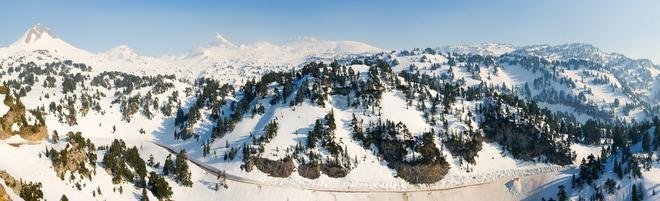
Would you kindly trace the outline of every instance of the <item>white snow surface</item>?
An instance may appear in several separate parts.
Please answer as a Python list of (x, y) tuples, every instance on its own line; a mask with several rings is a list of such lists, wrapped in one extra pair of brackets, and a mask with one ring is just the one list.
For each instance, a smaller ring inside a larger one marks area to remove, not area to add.
[[(236, 77), (251, 78), (269, 70), (281, 70), (295, 67), (312, 58), (324, 58), (331, 59), (339, 55), (373, 53), (381, 51), (380, 49), (364, 43), (351, 41), (332, 41), (320, 40), (309, 37), (300, 37), (280, 45), (265, 42), (243, 45), (236, 45), (218, 33), (214, 36), (215, 42), (207, 46), (203, 46), (184, 54), (176, 55), (147, 56), (139, 55), (127, 45), (122, 45), (100, 53), (96, 54), (74, 47), (56, 36), (50, 29), (39, 23), (31, 28), (20, 38), (8, 47), (0, 49), (0, 63), (11, 63), (19, 61), (25, 56), (29, 60), (46, 62), (67, 59), (93, 66), (96, 71), (120, 71), (144, 75), (165, 74), (174, 74), (181, 78), (192, 80), (200, 76), (212, 76), (216, 78), (220, 75), (230, 83), (243, 83), (242, 79)], [(2, 62), (3, 58), (8, 59)]]
[[(475, 166), (462, 164), (447, 151), (443, 152), (451, 166), (450, 172), (440, 182), (426, 185), (414, 185), (394, 176), (395, 172), (369, 150), (363, 148), (350, 137), (350, 121), (353, 114), (367, 122), (376, 122), (376, 118), (364, 115), (363, 111), (347, 108), (344, 98), (330, 97), (327, 106), (322, 108), (306, 102), (293, 108), (280, 104), (270, 106), (268, 99), (260, 100), (266, 107), (266, 114), (253, 116), (244, 116), (233, 131), (211, 145), (211, 156), (203, 157), (200, 151), (200, 142), (210, 138), (209, 132), (215, 122), (208, 121), (209, 110), (202, 110), (203, 118), (194, 128), (202, 133), (200, 141), (191, 140), (185, 141), (173, 139), (174, 119), (157, 112), (152, 120), (136, 114), (130, 123), (122, 120), (116, 104), (111, 104), (115, 90), (97, 89), (108, 95), (99, 101), (105, 113), (90, 112), (84, 116), (79, 116), (77, 125), (71, 126), (60, 123), (55, 116), (48, 115), (46, 121), (50, 132), (57, 130), (61, 136), (68, 131), (80, 131), (98, 145), (109, 144), (112, 139), (125, 139), (128, 144), (140, 147), (140, 153), (143, 158), (153, 155), (157, 161), (163, 161), (169, 152), (155, 144), (161, 144), (176, 150), (186, 148), (191, 159), (215, 170), (224, 170), (231, 175), (237, 175), (253, 183), (229, 181), (229, 189), (214, 190), (215, 177), (189, 162), (194, 183), (192, 188), (180, 186), (167, 178), (174, 191), (173, 200), (483, 200), (486, 194), (493, 200), (537, 199), (556, 194), (557, 185), (570, 183), (570, 175), (577, 173), (574, 166), (563, 167), (547, 164), (516, 160), (496, 143), (484, 143)], [(56, 60), (70, 59), (94, 65), (94, 73), (112, 70), (146, 75), (173, 74), (183, 78), (194, 78), (198, 76), (216, 76), (227, 81), (236, 83), (269, 70), (290, 69), (312, 58), (332, 59), (337, 55), (372, 53), (382, 50), (363, 43), (348, 41), (326, 41), (309, 38), (301, 38), (279, 45), (265, 42), (238, 46), (217, 33), (214, 44), (199, 48), (186, 55), (152, 57), (139, 55), (127, 46), (120, 46), (103, 53), (93, 54), (74, 47), (61, 40), (46, 27), (37, 24), (16, 42), (8, 47), (0, 49), (0, 64), (20, 63), (19, 56), (40, 63)], [(235, 147), (249, 141), (249, 133), (259, 133), (269, 121), (276, 119), (280, 125), (277, 136), (265, 146), (264, 158), (279, 159), (284, 155), (284, 149), (294, 146), (299, 142), (304, 143), (306, 134), (317, 118), (321, 118), (330, 110), (334, 111), (337, 124), (336, 136), (341, 145), (359, 158), (359, 163), (345, 178), (331, 178), (325, 175), (315, 180), (303, 178), (295, 172), (287, 178), (273, 178), (257, 170), (247, 173), (240, 169), (241, 160), (224, 161), (221, 156), (228, 151), (225, 145), (226, 140)], [(118, 186), (111, 183), (110, 175), (99, 168), (93, 182), (87, 182), (82, 191), (75, 190), (72, 182), (60, 180), (52, 169), (50, 159), (40, 156), (47, 147), (64, 148), (65, 142), (54, 143), (47, 141), (32, 145), (26, 144), (16, 147), (9, 144), (26, 142), (21, 137), (14, 136), (0, 143), (0, 168), (19, 178), (43, 183), (47, 200), (58, 200), (64, 192), (71, 200), (134, 200), (140, 196), (141, 190), (130, 184), (120, 184), (124, 190), (123, 194), (111, 190)], [(432, 128), (414, 106), (406, 107), (405, 101), (397, 91), (383, 94), (381, 113), (383, 117), (393, 121), (405, 123), (414, 136)], [(491, 69), (482, 69), (481, 77), (489, 84), (513, 87), (532, 82), (539, 75), (515, 65), (501, 66), (497, 74), (489, 74)], [(442, 55), (424, 54), (406, 57), (395, 57), (401, 64), (393, 67), (397, 71), (405, 70), (413, 63), (423, 74), (438, 75), (448, 72), (447, 58)], [(30, 108), (47, 106), (51, 101), (60, 99), (65, 95), (37, 83), (22, 101)], [(594, 94), (587, 97), (603, 106), (612, 103), (616, 97), (623, 103), (630, 101), (623, 94), (608, 87), (577, 83), (578, 87), (591, 87)], [(514, 46), (498, 44), (484, 44), (477, 47), (453, 46), (451, 51), (495, 55), (511, 52)], [(461, 66), (453, 66), (454, 79), (465, 79), (468, 86), (480, 83)], [(578, 153), (578, 161), (589, 154), (599, 154), (600, 147), (575, 144), (571, 147)], [(657, 166), (644, 174), (643, 182), (646, 187), (657, 186), (660, 180)], [(451, 130), (462, 131), (467, 125), (459, 121), (465, 118), (464, 114), (456, 112), (448, 116)], [(173, 81), (175, 88), (156, 96), (162, 101), (175, 90), (184, 95), (184, 88), (192, 86), (184, 81)], [(540, 104), (554, 111), (574, 111), (569, 106)], [(460, 101), (454, 108), (474, 108), (478, 102)], [(579, 80), (578, 72), (566, 70), (564, 76)], [(350, 65), (355, 71), (365, 72), (368, 67), (364, 65)], [(104, 194), (93, 198), (91, 191), (99, 187)], [(580, 122), (590, 117), (586, 114), (576, 114)], [(189, 108), (193, 100), (186, 100), (181, 105)], [(8, 108), (0, 103), (0, 113), (4, 114)], [(433, 64), (440, 64), (440, 68), (433, 70), (429, 68)], [(420, 62), (422, 56), (427, 56), (429, 62)], [(145, 94), (147, 88), (132, 94)], [(138, 129), (144, 129), (147, 134), (139, 134)], [(50, 94), (50, 99), (42, 98), (45, 94)], [(15, 75), (9, 75), (7, 79), (15, 79)], [(112, 133), (113, 125), (118, 129)]]

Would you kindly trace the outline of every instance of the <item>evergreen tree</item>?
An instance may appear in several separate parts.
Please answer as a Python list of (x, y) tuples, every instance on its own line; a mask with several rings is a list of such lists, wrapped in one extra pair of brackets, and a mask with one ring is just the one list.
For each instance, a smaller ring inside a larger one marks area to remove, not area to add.
[(175, 179), (177, 182), (184, 186), (192, 187), (191, 174), (188, 164), (187, 163), (187, 153), (185, 149), (182, 149), (176, 157)]
[(631, 201), (641, 201), (640, 197), (639, 196), (638, 190), (635, 183), (634, 185), (633, 183), (632, 187), (632, 191), (630, 195), (631, 195)]
[(331, 109), (331, 110), (326, 116), (326, 123), (328, 126), (330, 130), (334, 130), (336, 129), (336, 125), (335, 122), (333, 109)]
[(36, 183), (30, 182), (28, 183), (24, 183), (22, 184), (22, 188), (20, 190), (19, 196), (25, 200), (26, 201), (37, 201), (43, 199), (43, 193), (41, 189), (42, 185), (41, 183)]
[(557, 194), (558, 201), (568, 201), (568, 197), (566, 191), (565, 192), (565, 187), (563, 185), (559, 185), (561, 186), (558, 186), (559, 190)]
[(651, 150), (651, 143), (650, 134), (646, 132), (642, 132), (642, 147), (644, 152), (650, 152)]
[(638, 186), (638, 190), (639, 194), (638, 196), (640, 200), (643, 200), (644, 198), (644, 192), (641, 184), (639, 185)]
[(171, 188), (167, 182), (163, 177), (159, 176), (154, 172), (150, 172), (149, 181), (149, 186), (154, 196), (160, 200), (169, 200), (171, 197), (173, 193)]
[(307, 141), (307, 147), (310, 148), (315, 148), (316, 146), (316, 144), (321, 136), (324, 130), (323, 126), (320, 119), (317, 119), (314, 127), (310, 132), (309, 130)]
[(655, 150), (660, 150), (660, 117), (656, 116), (653, 120), (655, 126), (654, 129), (654, 138), (653, 145)]
[(57, 131), (55, 131), (57, 130), (53, 131), (52, 137), (51, 137), (53, 141), (53, 143), (58, 143), (59, 139), (59, 136)]
[(175, 166), (171, 158), (171, 154), (168, 154), (168, 155), (165, 160), (163, 167), (163, 174), (165, 175), (169, 175), (170, 173), (174, 173), (175, 169)]
[(154, 159), (153, 154), (150, 154), (148, 161), (148, 164), (146, 164), (150, 167), (153, 167), (155, 163)]
[(365, 139), (364, 132), (360, 124), (354, 113), (352, 116), (351, 125), (352, 129), (353, 127), (353, 137), (355, 140), (362, 141), (363, 145), (366, 146), (365, 142), (364, 141)]

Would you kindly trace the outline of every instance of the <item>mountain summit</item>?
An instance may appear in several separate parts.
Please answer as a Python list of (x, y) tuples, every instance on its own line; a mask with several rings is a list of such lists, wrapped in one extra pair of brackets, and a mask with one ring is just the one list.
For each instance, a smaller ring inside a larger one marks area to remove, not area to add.
[(216, 33), (215, 36), (215, 41), (218, 46), (223, 47), (229, 48), (233, 48), (237, 47), (237, 46), (224, 37), (219, 33)]
[(79, 49), (69, 44), (61, 39), (49, 28), (39, 23), (38, 23), (29, 29), (15, 42), (10, 45), (8, 49), (15, 54), (19, 54), (28, 53), (36, 51), (45, 51), (40, 53), (42, 55), (46, 54), (50, 56), (56, 56), (88, 62), (94, 61), (91, 59), (94, 55), (84, 50)]
[(51, 39), (56, 39), (57, 37), (49, 28), (39, 23), (37, 23), (37, 24), (28, 30), (23, 37), (21, 41), (22, 41), (27, 44), (38, 41), (38, 40), (43, 39), (42, 38), (46, 40)]
[(32, 46), (44, 43), (51, 43), (59, 41), (63, 42), (51, 31), (51, 29), (39, 23), (38, 23), (32, 27), (25, 32), (18, 40), (11, 45), (12, 46), (19, 47)]

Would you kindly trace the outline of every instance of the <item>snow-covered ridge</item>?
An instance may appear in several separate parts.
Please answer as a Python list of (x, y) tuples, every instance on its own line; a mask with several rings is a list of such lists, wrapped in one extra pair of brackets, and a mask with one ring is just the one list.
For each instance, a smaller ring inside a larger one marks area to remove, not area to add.
[(40, 24), (39, 23), (25, 32), (18, 40), (7, 47), (0, 49), (0, 58), (13, 56), (18, 57), (28, 57), (36, 55), (47, 57), (54, 57), (70, 59), (88, 63), (96, 63), (95, 55), (87, 51), (75, 47), (69, 44), (58, 37), (47, 27)]
[(546, 45), (536, 45), (524, 47), (514, 51), (510, 54), (536, 56), (550, 60), (564, 61), (575, 60), (585, 60), (599, 64), (611, 71), (622, 81), (632, 88), (636, 92), (650, 98), (645, 101), (651, 103), (656, 102), (660, 99), (653, 97), (653, 84), (660, 79), (660, 69), (647, 59), (633, 59), (618, 53), (610, 52), (606, 52), (592, 45), (583, 43), (571, 43), (573, 44), (554, 45), (556, 46)]
[(237, 46), (235, 44), (231, 42), (223, 36), (221, 34), (217, 33), (216, 33), (215, 37), (215, 41), (216, 41), (218, 46), (233, 48)]
[(551, 61), (562, 61), (567, 62), (572, 60), (585, 61), (591, 62), (600, 66), (614, 75), (622, 82), (626, 84), (635, 94), (639, 94), (645, 102), (652, 104), (660, 100), (660, 94), (655, 88), (656, 82), (660, 82), (660, 68), (647, 59), (633, 59), (619, 53), (611, 52), (606, 52), (593, 45), (584, 43), (574, 43), (555, 45), (546, 45), (548, 44), (523, 46), (517, 47), (511, 44), (491, 43), (484, 43), (473, 45), (454, 45), (435, 49), (440, 52), (488, 56), (498, 56), (506, 54), (521, 56), (529, 56), (542, 58)]
[(606, 52), (590, 44), (580, 43), (570, 43), (572, 44), (553, 45), (555, 46), (547, 45), (535, 45), (523, 47), (511, 52), (511, 54), (536, 56), (551, 60), (555, 60), (566, 61), (574, 59), (575, 60), (585, 60), (612, 67), (630, 69), (634, 70), (643, 69), (649, 70), (650, 75), (654, 77), (660, 73), (660, 68), (647, 59), (634, 59), (627, 57), (622, 54), (613, 52)]
[[(100, 53), (94, 54), (72, 46), (56, 36), (49, 28), (39, 23), (31, 28), (20, 38), (8, 47), (0, 49), (0, 59), (12, 57), (16, 59), (25, 57), (29, 60), (72, 60), (94, 66), (96, 71), (120, 71), (145, 75), (162, 74), (176, 74), (181, 77), (193, 79), (201, 75), (208, 75), (219, 74), (223, 76), (246, 77), (257, 76), (261, 71), (278, 70), (262, 67), (294, 67), (304, 62), (311, 57), (319, 57), (330, 58), (350, 54), (376, 53), (382, 50), (364, 43), (351, 41), (330, 41), (320, 40), (309, 37), (302, 37), (279, 45), (265, 42), (237, 45), (217, 32), (214, 37), (214, 41), (209, 45), (203, 46), (181, 55), (144, 56), (137, 53), (127, 45), (122, 45)], [(246, 74), (228, 68), (245, 66), (259, 67), (263, 68), (256, 73)], [(11, 60), (4, 63), (13, 63)]]
[(18, 40), (15, 44), (19, 45), (21, 41), (24, 43), (22, 44), (28, 44), (39, 40), (43, 37), (49, 37), (55, 39), (57, 39), (56, 35), (50, 31), (50, 29), (40, 24), (37, 24), (29, 30), (28, 31), (23, 37), (24, 40)]
[(480, 43), (482, 44), (472, 45), (461, 44), (457, 45), (452, 45), (440, 48), (438, 49), (442, 52), (451, 52), (463, 54), (471, 54), (488, 55), (497, 56), (511, 52), (519, 48), (511, 44), (501, 43)]
[(566, 60), (575, 59), (588, 60), (594, 62), (605, 64), (612, 62), (614, 60), (626, 58), (622, 55), (617, 53), (607, 53), (590, 44), (580, 43), (569, 43), (571, 44), (553, 45), (533, 45), (524, 47), (512, 52), (514, 54), (539, 56), (551, 60)]
[(227, 39), (216, 33), (216, 44), (205, 47), (200, 47), (194, 50), (181, 59), (185, 62), (198, 63), (207, 63), (229, 64), (238, 65), (253, 62), (257, 65), (278, 65), (282, 66), (291, 65), (297, 65), (303, 62), (305, 58), (312, 56), (352, 54), (371, 53), (380, 51), (380, 49), (363, 43), (350, 41), (329, 41), (319, 40), (308, 37), (302, 37), (279, 45), (266, 42), (261, 42), (250, 44), (235, 45)]
[[(309, 100), (296, 106), (272, 101), (285, 87), (275, 83), (268, 83), (265, 94), (249, 102), (265, 106), (262, 113), (254, 112), (241, 116), (234, 129), (221, 137), (215, 136), (213, 130), (218, 123), (210, 117), (214, 111), (223, 114), (233, 110), (230, 101), (218, 107), (193, 107), (207, 89), (218, 89), (214, 83), (194, 84), (169, 78), (157, 78), (173, 86), (157, 93), (157, 84), (146, 86), (135, 84), (119, 87), (111, 84), (135, 79), (121, 75), (115, 80), (108, 75), (94, 81), (95, 74), (69, 65), (64, 65), (71, 73), (54, 73), (56, 88), (47, 87), (48, 74), (37, 74), (34, 80), (46, 81), (29, 83), (23, 72), (31, 72), (28, 67), (4, 74), (17, 64), (2, 65), (4, 54), (0, 54), (2, 80), (27, 80), (18, 84), (32, 88), (22, 99), (29, 108), (49, 106), (50, 103), (63, 105), (67, 97), (80, 97), (80, 108), (76, 100), (70, 114), (82, 114), (76, 118), (77, 125), (67, 125), (55, 111), (48, 114), (47, 119), (49, 131), (84, 131), (86, 137), (100, 145), (107, 145), (112, 139), (123, 139), (139, 148), (141, 157), (146, 158), (153, 154), (157, 161), (162, 161), (169, 152), (149, 142), (166, 145), (173, 150), (187, 149), (192, 162), (203, 164), (199, 166), (191, 165), (194, 185), (190, 189), (168, 179), (173, 188), (175, 200), (210, 200), (220, 198), (231, 200), (325, 200), (325, 196), (317, 196), (320, 190), (334, 193), (326, 197), (355, 196), (359, 193), (392, 194), (403, 200), (425, 200), (424, 198), (406, 196), (415, 193), (434, 193), (458, 190), (460, 195), (471, 194), (466, 189), (497, 185), (496, 191), (506, 187), (519, 199), (493, 196), (484, 191), (480, 193), (496, 200), (538, 199), (526, 189), (551, 192), (556, 186), (570, 181), (571, 174), (578, 174), (575, 167), (564, 168), (544, 163), (516, 160), (502, 147), (495, 143), (483, 143), (473, 165), (464, 163), (461, 156), (450, 153), (449, 148), (441, 149), (450, 164), (449, 174), (437, 183), (418, 185), (409, 184), (389, 168), (379, 156), (352, 138), (351, 116), (356, 115), (365, 122), (374, 122), (380, 118), (404, 123), (415, 137), (431, 128), (440, 129), (440, 124), (430, 125), (424, 117), (427, 107), (408, 107), (405, 93), (396, 88), (382, 93), (378, 115), (365, 115), (369, 111), (346, 106), (353, 96), (331, 95), (323, 107)], [(304, 37), (279, 45), (264, 42), (250, 45), (237, 45), (216, 33), (216, 43), (198, 49), (198, 54), (181, 56), (155, 57), (141, 56), (127, 46), (121, 46), (93, 57), (105, 59), (94, 65), (95, 71), (114, 70), (149, 74), (201, 75), (224, 81), (258, 74), (270, 70), (283, 70), (290, 66), (281, 66), (302, 58), (317, 62), (336, 58), (343, 64), (353, 63), (352, 56), (342, 57), (344, 46), (363, 48), (359, 42), (325, 41)], [(620, 105), (637, 101), (622, 94), (621, 83), (609, 70), (559, 67), (556, 76), (569, 79), (578, 86), (568, 87), (555, 79), (546, 79), (537, 90), (532, 83), (550, 68), (546, 66), (533, 70), (526, 64), (496, 63), (511, 55), (498, 58), (488, 57), (495, 64), (469, 64), (466, 56), (414, 52), (410, 54), (381, 53), (369, 58), (391, 61), (393, 70), (399, 72), (407, 70), (448, 77), (442, 79), (466, 87), (484, 84), (516, 87), (531, 83), (530, 97), (549, 89), (563, 90), (569, 93), (594, 90), (584, 98), (618, 116), (626, 116), (615, 101)], [(248, 136), (262, 135), (266, 122), (279, 122), (276, 136), (264, 145), (263, 157), (274, 160), (289, 152), (287, 148), (304, 142), (305, 133), (316, 120), (332, 111), (339, 125), (333, 133), (354, 160), (355, 168), (344, 178), (332, 178), (324, 174), (313, 180), (296, 173), (285, 178), (271, 177), (260, 171), (245, 172), (239, 159), (223, 159), (221, 155), (250, 140)], [(109, 173), (100, 170), (94, 181), (84, 182), (81, 190), (75, 191), (71, 181), (61, 181), (50, 168), (51, 160), (39, 154), (48, 147), (62, 148), (66, 144), (49, 141), (38, 144), (13, 147), (0, 143), (0, 161), (11, 161), (21, 158), (13, 163), (0, 163), (0, 168), (29, 181), (44, 182), (45, 198), (56, 200), (65, 192), (73, 200), (93, 200), (98, 199), (121, 200), (136, 199), (141, 189), (129, 184), (113, 184)], [(464, 131), (483, 123), (478, 116), (473, 122), (471, 114), (479, 114), (477, 108), (488, 100), (470, 100), (459, 98), (448, 114), (444, 114), (448, 131)], [(182, 110), (192, 114), (193, 108), (200, 108), (201, 121), (189, 127), (199, 134), (202, 140), (179, 140), (171, 135), (179, 130), (174, 116), (167, 116), (159, 105), (173, 108), (175, 103), (182, 105)], [(47, 47), (33, 52), (21, 51), (26, 58), (23, 62), (30, 62), (48, 54), (48, 59), (69, 58), (55, 54)], [(208, 173), (207, 168), (215, 172), (223, 171), (240, 179), (230, 180), (229, 189), (213, 190), (220, 177)], [(600, 154), (601, 146), (572, 145), (579, 159), (589, 154)], [(64, 92), (66, 77), (81, 72), (83, 79), (72, 92)], [(355, 70), (359, 80), (369, 81), (370, 65), (351, 64), (349, 69)], [(574, 113), (579, 110), (561, 104), (542, 103), (538, 106)], [(125, 112), (122, 105), (138, 105), (131, 121), (123, 120)], [(98, 104), (99, 111), (92, 110), (83, 114), (86, 97), (95, 92), (91, 106)], [(485, 44), (475, 50), (493, 51), (499, 49), (498, 44)], [(657, 166), (644, 181), (650, 186), (658, 183), (653, 176)], [(292, 83), (300, 90), (302, 83), (317, 78), (307, 77)], [(244, 93), (238, 93), (221, 99), (236, 102)], [(42, 30), (38, 40), (57, 39)], [(212, 152), (200, 150), (199, 141), (206, 141)], [(431, 89), (423, 96), (432, 97), (442, 93)], [(548, 176), (552, 178), (524, 183), (527, 179)], [(295, 195), (294, 199), (274, 198), (288, 193)], [(97, 195), (88, 193), (101, 188), (105, 194)], [(443, 197), (427, 196), (426, 200), (444, 200)], [(114, 188), (123, 186), (127, 193), (115, 192)], [(253, 199), (247, 196), (269, 196), (265, 199)], [(454, 65), (447, 64), (452, 57), (459, 62)], [(605, 85), (597, 79), (611, 79)], [(631, 117), (643, 116), (633, 110)], [(22, 142), (21, 139), (12, 139), (9, 143)], [(480, 70), (474, 70), (473, 65), (479, 65)], [(313, 58), (300, 56), (309, 53)], [(148, 168), (159, 173), (159, 168)], [(207, 142), (217, 137), (217, 141)]]

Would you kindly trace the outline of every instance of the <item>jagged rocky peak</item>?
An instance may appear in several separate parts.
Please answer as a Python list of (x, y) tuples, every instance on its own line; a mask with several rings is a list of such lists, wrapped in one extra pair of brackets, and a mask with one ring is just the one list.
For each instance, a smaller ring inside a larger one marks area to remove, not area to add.
[(64, 41), (60, 38), (49, 28), (39, 23), (38, 23), (29, 29), (16, 41), (9, 46), (9, 49), (16, 53), (26, 52), (30, 52), (38, 50), (43, 50), (49, 52), (49, 54), (54, 55), (68, 59), (84, 61), (91, 61), (94, 59), (90, 59), (93, 55), (86, 51), (77, 48)]
[(50, 38), (58, 38), (49, 28), (45, 26), (40, 23), (37, 23), (37, 24), (30, 28), (25, 34), (21, 41), (22, 41), (26, 44), (27, 44), (40, 40), (40, 39), (49, 37)]
[(218, 46), (223, 47), (232, 48), (237, 47), (236, 45), (227, 39), (219, 33), (215, 33), (215, 41)]

